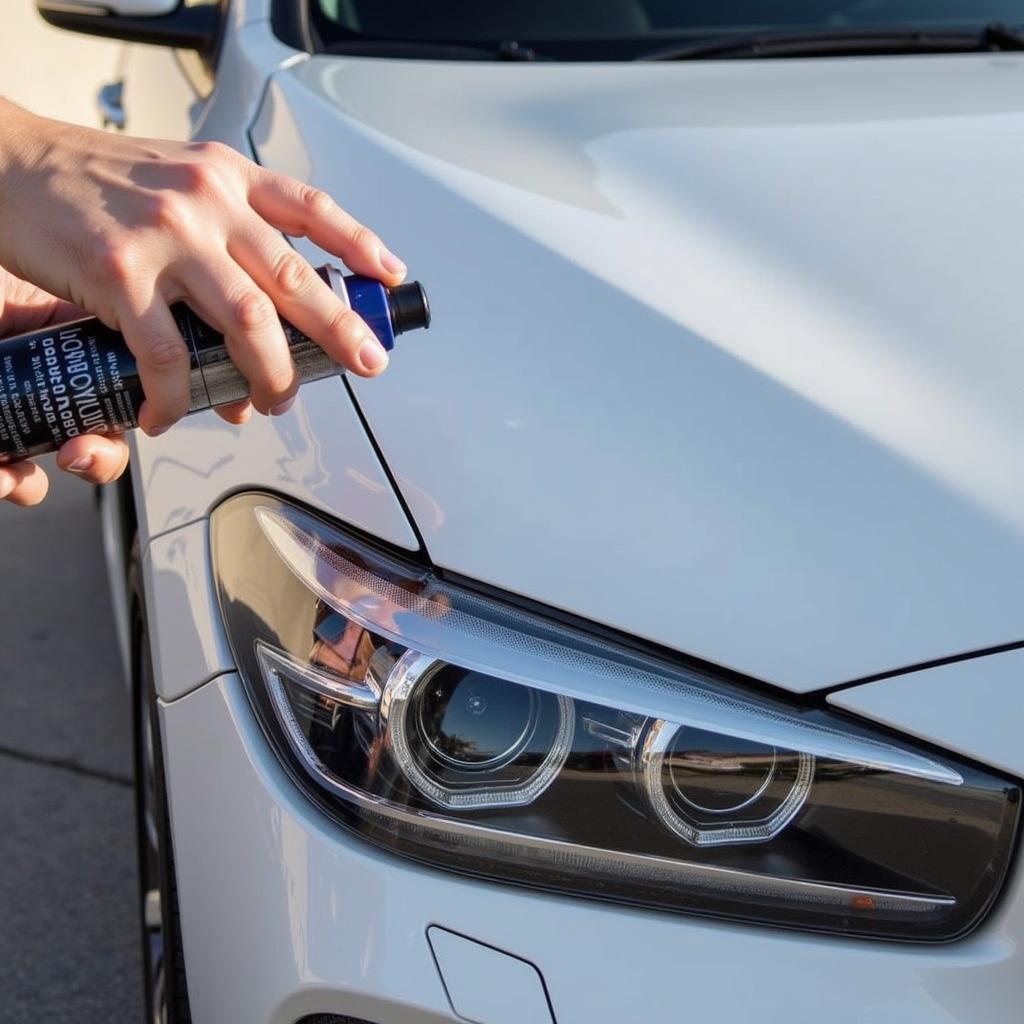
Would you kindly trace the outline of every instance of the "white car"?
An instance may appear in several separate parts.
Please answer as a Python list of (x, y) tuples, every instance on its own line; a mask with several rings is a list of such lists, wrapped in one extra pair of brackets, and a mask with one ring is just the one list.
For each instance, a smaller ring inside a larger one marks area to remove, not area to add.
[[(174, 0), (45, 1), (44, 16), (65, 27), (162, 45), (128, 50), (125, 82), (103, 91), (104, 118), (138, 134), (214, 139), (327, 190), (390, 243), (430, 291), (434, 328), (404, 338), (380, 380), (333, 378), (304, 387), (293, 413), (238, 429), (204, 413), (157, 440), (134, 437), (131, 479), (103, 494), (104, 524), (139, 733), (140, 839), (151, 1019), (202, 1024), (668, 1024), (679, 1021), (863, 1024), (1012, 1024), (1024, 1007), (1024, 891), (1018, 858), (1024, 738), (1024, 53), (1024, 3), (968, 0), (701, 4), (654, 0), (296, 0), (177, 5)], [(327, 255), (297, 241), (315, 265)]]

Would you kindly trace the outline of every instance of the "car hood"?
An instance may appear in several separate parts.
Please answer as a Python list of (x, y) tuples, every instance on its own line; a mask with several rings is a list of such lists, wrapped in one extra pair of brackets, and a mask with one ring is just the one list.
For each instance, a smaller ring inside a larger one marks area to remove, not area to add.
[(429, 335), (402, 337), (390, 371), (381, 380), (352, 382), (368, 424), (435, 562), (450, 570), (783, 687), (806, 690), (1024, 639), (1024, 342), (1020, 301), (1024, 222), (1024, 62), (1016, 55), (721, 62), (659, 65), (517, 65), (313, 58), (275, 76), (251, 135), (260, 161), (326, 187), (388, 240), (429, 288), (436, 320)]

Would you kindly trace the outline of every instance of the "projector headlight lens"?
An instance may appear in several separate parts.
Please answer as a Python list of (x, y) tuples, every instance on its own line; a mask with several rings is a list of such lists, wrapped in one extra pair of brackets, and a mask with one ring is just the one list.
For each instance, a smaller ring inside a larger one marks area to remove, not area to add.
[(810, 791), (815, 767), (814, 755), (779, 749), (766, 743), (719, 734), (662, 720), (650, 724), (639, 750), (643, 783), (651, 809), (670, 830), (691, 844), (702, 846), (764, 841), (778, 835), (801, 809)]
[(302, 789), (340, 823), (381, 846), (435, 865), (510, 881), (662, 908), (838, 932), (919, 940), (944, 940), (964, 934), (980, 921), (1003, 885), (1021, 803), (1017, 784), (886, 735), (824, 708), (802, 709), (671, 662), (655, 659), (447, 583), (428, 567), (361, 541), (329, 522), (268, 496), (243, 495), (228, 500), (212, 517), (214, 556), (222, 611), (240, 673), (267, 736)]
[(386, 684), (381, 703), (382, 715), (396, 757), (410, 783), (426, 798), (441, 807), (475, 808), (521, 806), (531, 803), (555, 780), (569, 753), (573, 730), (573, 701), (456, 666), (410, 650), (400, 658)]

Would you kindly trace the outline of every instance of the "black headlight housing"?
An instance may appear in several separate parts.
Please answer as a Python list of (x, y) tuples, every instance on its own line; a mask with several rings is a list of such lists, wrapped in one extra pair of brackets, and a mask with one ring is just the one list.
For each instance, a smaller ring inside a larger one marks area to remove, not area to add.
[(1021, 797), (1018, 784), (821, 707), (799, 706), (669, 660), (648, 655), (447, 582), (429, 567), (364, 540), (325, 519), (270, 496), (250, 493), (227, 500), (212, 516), (213, 554), (223, 621), (249, 697), (270, 741), (299, 786), (339, 823), (379, 846), (436, 866), (515, 883), (658, 908), (847, 934), (920, 941), (945, 941), (964, 935), (983, 919), (1004, 883), (1017, 829)]

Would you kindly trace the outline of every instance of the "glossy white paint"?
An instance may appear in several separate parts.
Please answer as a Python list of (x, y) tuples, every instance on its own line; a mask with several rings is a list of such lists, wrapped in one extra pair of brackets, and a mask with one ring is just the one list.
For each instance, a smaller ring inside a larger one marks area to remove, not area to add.
[[(103, 0), (102, 6), (113, 13), (124, 15), (151, 16), (160, 16), (173, 12), (180, 3), (180, 0)], [(84, 0), (84, 2), (92, 2), (92, 0)]]
[(233, 23), (238, 26), (253, 22), (268, 22), (271, 16), (273, 0), (233, 0), (228, 7), (233, 18)]
[(217, 65), (217, 87), (198, 117), (194, 133), (194, 138), (224, 141), (250, 156), (247, 130), (257, 110), (269, 77), (274, 71), (304, 61), (308, 56), (284, 45), (273, 35), (269, 22), (269, 5), (261, 11), (260, 4), (235, 3), (229, 4), (226, 28)]
[(227, 425), (211, 412), (189, 417), (168, 434), (152, 440), (137, 432), (131, 439), (141, 541), (146, 544), (153, 536), (206, 516), (211, 508), (226, 495), (241, 488), (269, 488), (287, 493), (399, 546), (415, 550), (417, 542), (340, 380), (331, 379), (304, 386), (292, 410), (282, 417), (254, 417), (243, 429)]
[(160, 16), (172, 12), (178, 5), (181, 0), (39, 0), (39, 7), (74, 8), (79, 7), (88, 13), (94, 13), (98, 10), (124, 16)]
[(829, 703), (1018, 776), (1024, 776), (1024, 650), (1016, 650), (950, 664), (842, 690), (829, 696)]
[(142, 556), (146, 604), (152, 627), (149, 634), (156, 693), (165, 700), (174, 700), (203, 682), (234, 668), (234, 661), (224, 633), (212, 576), (208, 521), (203, 519), (153, 539)]
[(540, 972), (527, 961), (442, 928), (431, 926), (427, 932), (427, 937), (452, 1008), (460, 1018), (482, 1024), (554, 1024)]
[(454, 1020), (432, 961), (425, 932), (436, 924), (527, 959), (543, 972), (558, 1024), (668, 1024), (682, 1019), (719, 1022), (784, 1021), (788, 1024), (1010, 1024), (1019, 1014), (1024, 951), (1024, 893), (1018, 876), (984, 928), (959, 943), (926, 947), (803, 935), (631, 909), (500, 886), (427, 869), (389, 856), (349, 836), (311, 807), (286, 776), (264, 741), (236, 677), (227, 675), (162, 708), (189, 987), (195, 1024), (291, 1024), (304, 1014), (325, 1011), (391, 1024), (437, 1024)]
[(1024, 408), (1017, 384), (1024, 374), (1017, 273), (1024, 216), (1024, 58), (980, 54), (954, 57), (712, 62), (669, 65), (534, 65), (315, 58), (276, 75), (252, 134), (262, 161), (325, 186), (383, 235), (430, 288), (436, 321), (430, 334), (403, 349), (385, 380), (355, 388), (434, 559), (448, 568), (799, 691), (1022, 637), (1024, 560)]

